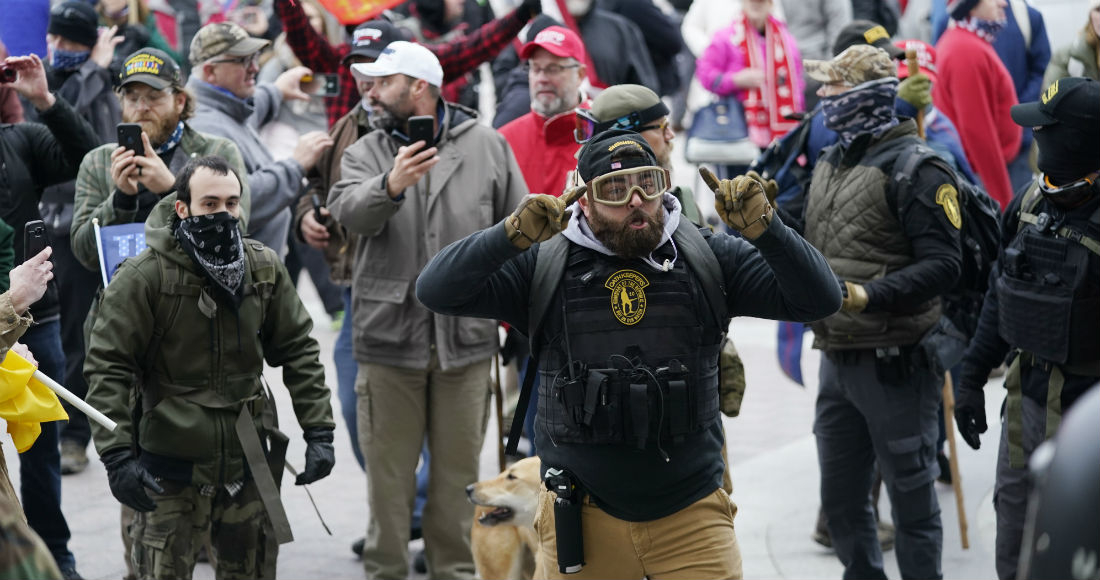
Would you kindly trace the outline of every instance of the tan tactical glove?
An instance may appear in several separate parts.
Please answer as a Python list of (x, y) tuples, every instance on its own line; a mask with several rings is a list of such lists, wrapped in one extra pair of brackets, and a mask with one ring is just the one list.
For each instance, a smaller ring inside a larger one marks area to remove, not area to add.
[(771, 179), (766, 185), (755, 172), (728, 180), (718, 180), (710, 170), (700, 166), (699, 171), (705, 182), (715, 194), (715, 208), (719, 216), (725, 224), (741, 233), (744, 238), (751, 240), (757, 238), (767, 229), (772, 217), (773, 209), (767, 198), (768, 191), (771, 190), (773, 198), (778, 187)]
[(868, 296), (863, 286), (849, 281), (844, 281), (844, 286), (843, 299), (841, 309), (846, 312), (858, 313), (864, 310), (868, 302)]
[(505, 221), (505, 228), (509, 239), (518, 249), (527, 250), (532, 244), (546, 241), (563, 230), (571, 217), (572, 212), (565, 209), (582, 196), (586, 191), (586, 185), (566, 191), (561, 197), (544, 194), (527, 194), (517, 208)]

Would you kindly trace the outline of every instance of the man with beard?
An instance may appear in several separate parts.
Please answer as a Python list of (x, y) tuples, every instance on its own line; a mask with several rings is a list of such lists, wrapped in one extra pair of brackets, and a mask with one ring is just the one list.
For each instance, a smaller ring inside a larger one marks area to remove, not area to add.
[[(439, 99), (444, 72), (435, 56), (425, 47), (403, 41), (391, 42), (373, 63), (353, 64), (354, 72), (375, 79), (366, 96), (372, 110), (371, 123), (377, 130), (368, 133), (344, 151), (340, 180), (330, 190), (329, 210), (346, 231), (357, 235), (352, 296), (354, 307), (353, 350), (359, 365), (357, 378), (359, 442), (366, 466), (370, 518), (362, 559), (369, 578), (406, 578), (410, 518), (416, 490), (415, 473), (426, 434), (430, 453), (428, 498), (422, 521), (429, 577), (472, 578), (474, 574), (469, 535), (472, 514), (465, 496), (464, 486), (476, 481), (489, 400), (489, 362), (498, 348), (497, 325), (492, 321), (434, 315), (413, 297), (413, 283), (422, 266), (444, 245), (500, 220), (528, 191), (508, 143), (491, 128), (478, 124), (475, 112)], [(431, 139), (409, 143), (408, 125), (412, 116), (432, 118)]]
[(849, 47), (830, 61), (805, 61), (805, 74), (823, 83), (819, 91), (825, 126), (838, 134), (838, 142), (824, 150), (815, 165), (805, 207), (805, 238), (823, 253), (841, 281), (845, 296), (841, 312), (813, 325), (815, 348), (823, 350), (814, 428), (821, 474), (821, 501), (833, 547), (849, 578), (884, 578), (883, 561), (870, 494), (876, 463), (890, 497), (896, 531), (896, 553), (902, 578), (941, 578), (942, 527), (934, 483), (939, 471), (935, 453), (944, 370), (927, 338), (942, 315), (941, 294), (953, 287), (961, 271), (960, 229), (963, 220), (953, 176), (934, 162), (918, 165), (907, 189), (892, 187), (896, 161), (922, 146), (913, 119), (900, 120), (893, 114), (898, 84), (895, 64), (885, 50), (865, 43)]
[(1003, 407), (994, 500), (997, 518), (996, 567), (1000, 579), (1017, 578), (1027, 505), (1034, 484), (1026, 465), (1039, 444), (1055, 434), (1064, 413), (1100, 378), (1100, 330), (1095, 322), (1100, 316), (1100, 110), (1100, 82), (1082, 77), (1066, 77), (1052, 83), (1037, 102), (1024, 103), (1011, 108), (1012, 120), (1024, 127), (1031, 127), (1039, 147), (1038, 166), (1041, 173), (1027, 190), (1012, 201), (1002, 219), (1002, 252), (991, 276), (992, 281), (982, 306), (978, 329), (963, 359), (955, 412), (963, 439), (976, 450), (980, 445), (979, 435), (987, 430), (984, 387), (991, 371), (1009, 356), (1011, 361), (1005, 380), (1006, 402)]
[(535, 439), (548, 491), (541, 492), (536, 524), (541, 568), (550, 578), (664, 577), (739, 578), (743, 569), (734, 531), (735, 506), (722, 485), (724, 436), (719, 418), (718, 377), (719, 350), (731, 317), (742, 315), (805, 321), (817, 320), (836, 311), (842, 301), (836, 280), (820, 253), (782, 223), (766, 200), (765, 189), (776, 187), (746, 176), (714, 183), (717, 213), (743, 237), (711, 233), (683, 219), (679, 202), (669, 192), (668, 172), (656, 165), (652, 149), (637, 133), (615, 129), (596, 135), (580, 150), (578, 172), (585, 185), (558, 197), (529, 194), (508, 218), (444, 248), (426, 267), (417, 282), (417, 298), (437, 313), (502, 319), (530, 337), (540, 379)]
[(193, 73), (186, 86), (197, 98), (197, 110), (190, 124), (198, 131), (232, 140), (241, 152), (247, 173), (246, 178), (254, 202), (247, 236), (262, 242), (283, 257), (292, 216), (291, 207), (298, 202), (304, 174), (313, 168), (322, 152), (332, 145), (332, 139), (322, 131), (310, 131), (301, 135), (289, 159), (276, 160), (260, 140), (258, 131), (276, 116), (284, 101), (309, 99), (300, 87), (303, 76), (311, 73), (306, 67), (294, 67), (281, 74), (273, 83), (256, 84), (260, 51), (269, 45), (270, 41), (251, 37), (242, 27), (231, 22), (220, 22), (205, 25), (193, 39), (189, 52)]
[(114, 497), (137, 512), (132, 521), (132, 564), (137, 578), (191, 578), (199, 548), (209, 535), (216, 578), (274, 578), (279, 545), (294, 540), (277, 490), (286, 449), (286, 437), (273, 426), (273, 401), (261, 382), (264, 363), (283, 368), (283, 379), (306, 443), (305, 464), (295, 483), (302, 486), (328, 476), (334, 464), (334, 427), (318, 342), (311, 337), (312, 321), (277, 254), (254, 240), (245, 240), (239, 219), (242, 181), (227, 161), (215, 155), (193, 159), (184, 166), (174, 187), (176, 199), (164, 199), (154, 207), (145, 226), (147, 250), (123, 263), (104, 292), (91, 334), (85, 369), (89, 384), (88, 402), (119, 424), (112, 432), (96, 424), (92, 431)]
[(519, 58), (526, 60), (531, 111), (501, 127), (499, 131), (512, 147), (530, 191), (559, 195), (565, 190), (568, 174), (575, 168), (575, 154), (579, 147), (573, 133), (577, 117), (573, 108), (589, 106), (580, 89), (586, 76), (585, 49), (579, 36), (569, 29), (559, 26), (550, 26), (541, 31), (520, 49)]
[[(612, 128), (620, 128), (636, 132), (644, 138), (654, 153), (657, 165), (671, 173), (673, 166), (671, 158), (675, 134), (669, 125), (669, 109), (655, 92), (641, 85), (626, 84), (613, 86), (601, 92), (593, 101), (590, 111), (577, 109), (576, 140), (583, 143), (594, 135)], [(691, 189), (685, 186), (674, 186), (669, 192), (680, 202), (683, 215), (697, 225), (702, 225), (700, 212)]]
[[(141, 124), (143, 155), (114, 143), (105, 144), (90, 152), (81, 165), (77, 180), (71, 238), (73, 253), (88, 268), (98, 272), (99, 260), (92, 219), (97, 219), (101, 226), (145, 221), (155, 204), (175, 190), (175, 176), (192, 157), (218, 155), (226, 159), (239, 174), (244, 174), (244, 165), (236, 145), (227, 139), (203, 134), (190, 127), (186, 121), (195, 113), (195, 97), (184, 89), (177, 63), (164, 52), (156, 49), (142, 49), (130, 55), (124, 62), (118, 94), (122, 107), (122, 122)], [(250, 206), (247, 184), (241, 196), (242, 222), (246, 222)]]

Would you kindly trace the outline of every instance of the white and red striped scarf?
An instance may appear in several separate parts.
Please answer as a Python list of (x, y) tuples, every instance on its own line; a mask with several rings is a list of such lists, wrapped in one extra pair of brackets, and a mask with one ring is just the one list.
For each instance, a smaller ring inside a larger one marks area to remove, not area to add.
[(758, 34), (749, 22), (748, 17), (743, 15), (740, 45), (743, 52), (747, 57), (748, 67), (765, 71), (766, 80), (762, 88), (746, 89), (746, 97), (743, 102), (748, 126), (763, 129), (774, 137), (782, 136), (799, 124), (797, 120), (789, 120), (783, 117), (797, 111), (799, 107), (796, 94), (794, 75), (790, 69), (790, 62), (780, 26), (772, 19), (768, 18), (765, 28), (765, 54), (759, 54)]

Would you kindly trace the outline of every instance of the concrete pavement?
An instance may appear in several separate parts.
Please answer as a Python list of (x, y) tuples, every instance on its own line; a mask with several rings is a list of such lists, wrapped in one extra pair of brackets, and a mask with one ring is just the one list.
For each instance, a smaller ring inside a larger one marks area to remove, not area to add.
[[(802, 359), (808, 385), (802, 389), (783, 376), (775, 359), (775, 322), (739, 318), (733, 322), (733, 336), (747, 367), (748, 387), (740, 418), (725, 420), (738, 514), (736, 522), (746, 578), (840, 578), (842, 568), (833, 554), (810, 540), (819, 502), (816, 451), (811, 431), (816, 383), (817, 353), (807, 348)], [(327, 536), (303, 489), (293, 485), (292, 478), (286, 477), (283, 495), (296, 540), (282, 548), (279, 563), (280, 578), (363, 578), (362, 568), (348, 548), (352, 540), (363, 535), (367, 523), (365, 479), (352, 455), (346, 430), (340, 425), (336, 432), (337, 464), (331, 476), (310, 486), (318, 508), (334, 535)], [(944, 525), (943, 570), (946, 578), (993, 578), (993, 517), (991, 503), (996, 448), (989, 443), (976, 453), (959, 440), (961, 464), (971, 549), (961, 550), (953, 493), (948, 485), (937, 484)], [(109, 492), (104, 469), (94, 457), (85, 473), (63, 477), (63, 502), (73, 537), (70, 547), (76, 555), (80, 572), (88, 578), (121, 578), (124, 573), (117, 504)], [(281, 373), (268, 369), (266, 376), (280, 403), (282, 426), (291, 439), (288, 457), (297, 468), (303, 464), (304, 446), (281, 381)], [(302, 292), (317, 324), (314, 333), (321, 344), (330, 385), (336, 384), (331, 354), (335, 336), (309, 282), (303, 282)], [(490, 423), (480, 469), (486, 478), (496, 472), (495, 422)], [(18, 458), (8, 437), (4, 437), (4, 450), (12, 474), (18, 474)], [(996, 418), (1001, 398), (997, 389), (989, 388), (988, 415)], [(892, 551), (885, 555), (890, 577), (899, 577)], [(214, 578), (211, 567), (199, 564), (195, 578)], [(985, 440), (991, 443), (999, 426), (993, 425)], [(883, 493), (882, 513), (889, 514), (888, 501)]]

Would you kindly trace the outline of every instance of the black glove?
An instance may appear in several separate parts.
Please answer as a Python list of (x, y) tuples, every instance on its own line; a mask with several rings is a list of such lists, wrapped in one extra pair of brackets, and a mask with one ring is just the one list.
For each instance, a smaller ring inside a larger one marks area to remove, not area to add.
[(970, 447), (976, 450), (980, 448), (979, 434), (986, 432), (988, 428), (986, 420), (984, 391), (982, 387), (966, 387), (961, 384), (956, 395), (955, 418), (960, 432), (963, 438)]
[(542, 7), (541, 0), (524, 0), (519, 9), (528, 11), (529, 17), (531, 20), (542, 13)]
[(145, 491), (146, 487), (159, 494), (165, 493), (163, 489), (154, 478), (132, 455), (127, 449), (115, 449), (101, 456), (101, 460), (104, 464), (107, 471), (110, 489), (117, 500), (139, 512), (150, 512), (156, 508), (156, 504)]
[(305, 458), (305, 468), (298, 475), (294, 484), (301, 485), (312, 483), (329, 475), (335, 463), (335, 458), (333, 442), (334, 438), (334, 429), (330, 427), (311, 427), (304, 430), (304, 438), (307, 443)]

